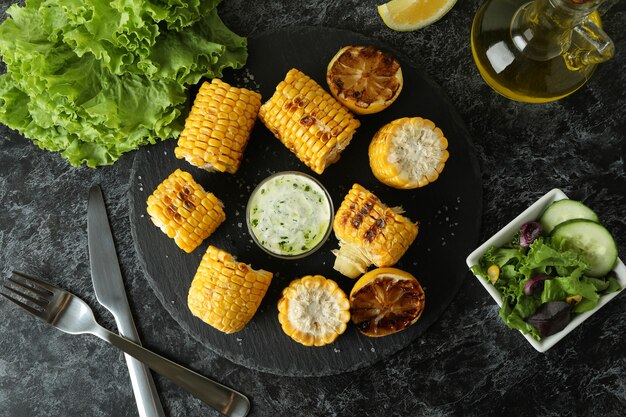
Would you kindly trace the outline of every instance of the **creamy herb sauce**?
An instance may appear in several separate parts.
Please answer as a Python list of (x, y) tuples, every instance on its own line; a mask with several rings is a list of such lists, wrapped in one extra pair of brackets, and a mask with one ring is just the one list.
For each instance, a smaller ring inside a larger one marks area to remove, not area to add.
[(271, 178), (257, 189), (249, 204), (249, 219), (251, 231), (262, 246), (273, 253), (281, 255), (297, 255), (302, 254), (312, 249), (324, 239), (331, 222), (331, 208), (325, 192), (319, 185), (309, 178), (296, 174), (284, 174)]

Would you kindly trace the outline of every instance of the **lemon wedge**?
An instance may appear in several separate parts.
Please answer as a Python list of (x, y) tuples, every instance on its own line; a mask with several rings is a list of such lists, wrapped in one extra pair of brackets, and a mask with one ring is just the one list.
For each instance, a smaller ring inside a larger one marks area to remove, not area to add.
[(385, 24), (390, 28), (397, 31), (411, 31), (419, 29), (429, 25), (439, 20), (453, 7), (457, 0), (392, 0), (387, 3), (378, 6), (378, 12)]

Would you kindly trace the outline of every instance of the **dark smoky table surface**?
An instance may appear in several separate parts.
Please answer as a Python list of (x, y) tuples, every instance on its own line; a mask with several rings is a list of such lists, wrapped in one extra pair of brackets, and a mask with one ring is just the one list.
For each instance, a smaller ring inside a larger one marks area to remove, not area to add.
[[(131, 308), (144, 345), (158, 353), (243, 392), (252, 400), (252, 416), (320, 416), (387, 415), (410, 416), (484, 415), (557, 416), (626, 416), (625, 358), (626, 302), (622, 293), (545, 354), (537, 353), (518, 332), (507, 329), (498, 316), (498, 307), (469, 270), (458, 293), (441, 317), (421, 336), (400, 352), (363, 369), (324, 377), (285, 377), (248, 369), (219, 356), (184, 331), (166, 311), (147, 282), (138, 263), (129, 224), (129, 177), (136, 151), (125, 155), (114, 165), (95, 169), (71, 167), (57, 154), (41, 150), (16, 132), (0, 125), (0, 264), (3, 280), (14, 270), (45, 276), (86, 300), (94, 309), (97, 318), (105, 327), (116, 329), (111, 315), (98, 304), (93, 294), (87, 250), (86, 215), (87, 192), (91, 184), (102, 184)], [(625, 1), (607, 0), (601, 7), (603, 27), (616, 44), (615, 58), (599, 66), (590, 81), (575, 94), (556, 102), (537, 105), (511, 101), (492, 91), (481, 78), (473, 62), (469, 38), (472, 21), (481, 0), (460, 0), (441, 21), (414, 32), (394, 32), (384, 25), (375, 8), (384, 1), (223, 1), (218, 7), (220, 18), (236, 33), (251, 37), (272, 29), (302, 26), (326, 26), (359, 32), (400, 52), (438, 84), (456, 107), (468, 129), (482, 175), (482, 212), (479, 245), (550, 189), (557, 188), (592, 207), (615, 237), (622, 258), (626, 252), (626, 174), (624, 168), (626, 120)], [(120, 352), (91, 336), (70, 336), (47, 326), (15, 308), (10, 302), (0, 301), (0, 416), (138, 416), (125, 362)], [(154, 376), (167, 416), (210, 416), (219, 414), (161, 376)], [(11, 0), (0, 0), (0, 20), (4, 20)]]

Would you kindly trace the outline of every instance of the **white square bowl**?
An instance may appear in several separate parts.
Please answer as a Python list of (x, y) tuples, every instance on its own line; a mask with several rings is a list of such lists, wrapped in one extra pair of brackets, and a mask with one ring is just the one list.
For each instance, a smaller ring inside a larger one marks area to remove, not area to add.
[[(470, 254), (466, 260), (468, 267), (478, 264), (479, 260), (491, 246), (500, 247), (511, 241), (514, 236), (524, 223), (538, 220), (547, 206), (556, 201), (569, 198), (559, 189), (552, 189), (529, 207)], [(530, 344), (539, 352), (545, 352), (557, 343), (583, 322), (620, 293), (626, 286), (626, 267), (619, 257), (613, 272), (621, 287), (619, 291), (601, 296), (596, 307), (586, 312), (574, 315), (568, 325), (561, 331), (553, 335), (545, 337), (538, 341), (528, 334), (523, 335)], [(479, 276), (475, 276), (500, 307), (503, 304), (501, 295), (491, 283)]]

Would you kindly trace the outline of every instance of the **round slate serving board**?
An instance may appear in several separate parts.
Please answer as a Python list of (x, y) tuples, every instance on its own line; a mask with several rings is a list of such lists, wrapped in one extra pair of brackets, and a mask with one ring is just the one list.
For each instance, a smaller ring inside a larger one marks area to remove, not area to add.
[[(197, 339), (219, 354), (243, 366), (280, 375), (303, 376), (321, 376), (353, 370), (371, 364), (400, 350), (421, 335), (445, 310), (468, 273), (464, 260), (477, 242), (480, 224), (482, 188), (479, 171), (467, 131), (452, 105), (440, 88), (407, 60), (375, 40), (347, 31), (316, 27), (293, 27), (271, 32), (249, 40), (249, 57), (245, 69), (224, 75), (234, 85), (256, 89), (266, 101), (291, 67), (298, 68), (327, 89), (325, 78), (326, 65), (339, 48), (346, 45), (376, 45), (398, 57), (403, 68), (404, 88), (398, 100), (389, 108), (378, 114), (358, 117), (362, 124), (340, 160), (321, 175), (314, 174), (291, 153), (259, 122), (255, 126), (240, 169), (235, 175), (205, 172), (174, 157), (175, 140), (169, 140), (141, 150), (137, 153), (130, 179), (130, 220), (137, 253), (148, 281), (165, 307), (179, 324)], [(348, 295), (354, 282), (334, 271), (331, 250), (339, 246), (333, 234), (320, 250), (303, 259), (290, 261), (273, 258), (254, 245), (248, 233), (245, 220), (245, 207), (250, 193), (259, 182), (270, 174), (285, 170), (298, 170), (314, 176), (324, 184), (337, 208), (353, 183), (357, 182), (369, 189), (389, 206), (403, 206), (408, 217), (421, 223), (417, 239), (396, 266), (415, 275), (423, 286), (426, 294), (426, 308), (419, 322), (403, 332), (382, 338), (370, 338), (360, 335), (353, 325), (332, 344), (322, 347), (305, 347), (294, 342), (283, 333), (277, 318), (277, 304), (281, 291), (291, 280), (309, 274), (321, 274), (336, 281)], [(255, 317), (242, 331), (231, 335), (222, 334), (191, 315), (186, 306), (187, 292), (201, 258), (209, 244), (222, 248), (253, 267), (274, 272), (273, 281)], [(433, 120), (448, 138), (450, 157), (442, 174), (436, 182), (418, 190), (396, 190), (379, 183), (372, 175), (368, 164), (367, 147), (376, 130), (390, 121), (404, 116), (420, 116)], [(146, 197), (176, 168), (187, 170), (207, 190), (212, 192), (224, 202), (227, 219), (193, 254), (186, 254), (170, 239), (152, 224), (146, 212)]]

